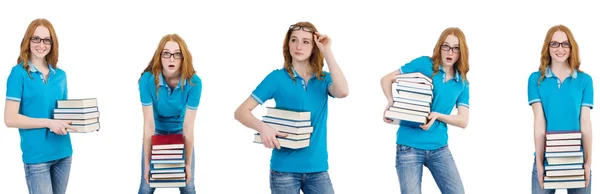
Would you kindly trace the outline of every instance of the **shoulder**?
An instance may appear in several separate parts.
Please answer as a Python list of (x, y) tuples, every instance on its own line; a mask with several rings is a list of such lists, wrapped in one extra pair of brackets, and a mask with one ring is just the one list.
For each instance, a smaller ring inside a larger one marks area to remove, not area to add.
[(433, 64), (431, 57), (427, 56), (421, 56), (419, 57), (418, 57), (412, 60), (411, 63), (415, 63), (421, 65), (428, 65), (432, 66)]
[(532, 72), (530, 75), (528, 80), (530, 81), (534, 80), (532, 81), (537, 81), (540, 77), (541, 76), (541, 72), (539, 71), (534, 71), (536, 72)]
[(55, 71), (56, 75), (59, 76), (66, 76), (66, 72), (62, 69), (60, 68), (56, 68)]
[(192, 84), (197, 85), (201, 85), (202, 83), (202, 81), (200, 77), (196, 74), (195, 74), (190, 78), (190, 82), (191, 80)]
[(140, 79), (140, 83), (143, 82), (147, 82), (152, 81), (152, 83), (154, 79), (154, 75), (150, 72), (144, 72), (141, 77)]
[(14, 65), (11, 70), (11, 75), (23, 75), (21, 74), (26, 73), (26, 70), (24, 68), (22, 63), (21, 63)]
[(580, 78), (585, 81), (587, 82), (588, 81), (592, 81), (592, 79), (591, 75), (588, 74), (584, 72), (579, 71), (577, 72), (577, 76), (578, 80)]
[(288, 73), (285, 68), (281, 68), (279, 69), (275, 69), (270, 72), (266, 75), (266, 78), (271, 79), (278, 79), (283, 76), (288, 76)]

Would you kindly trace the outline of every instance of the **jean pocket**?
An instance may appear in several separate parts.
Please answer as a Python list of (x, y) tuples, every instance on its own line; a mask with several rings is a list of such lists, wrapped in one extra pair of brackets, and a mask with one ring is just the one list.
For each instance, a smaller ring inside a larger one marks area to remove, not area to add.
[(409, 152), (413, 150), (413, 148), (408, 146), (398, 144), (397, 147), (397, 152)]

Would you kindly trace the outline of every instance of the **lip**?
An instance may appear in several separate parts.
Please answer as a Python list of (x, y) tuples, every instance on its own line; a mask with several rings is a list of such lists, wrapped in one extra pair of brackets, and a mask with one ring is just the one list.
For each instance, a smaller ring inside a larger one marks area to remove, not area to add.
[(295, 55), (304, 55), (300, 52), (294, 52)]

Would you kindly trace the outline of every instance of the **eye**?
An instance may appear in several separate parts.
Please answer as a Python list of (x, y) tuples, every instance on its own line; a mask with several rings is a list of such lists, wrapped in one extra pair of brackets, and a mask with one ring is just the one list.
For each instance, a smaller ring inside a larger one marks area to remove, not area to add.
[(182, 53), (176, 52), (178, 53), (174, 53), (175, 58), (181, 58), (182, 57)]
[(453, 47), (453, 50), (456, 51), (460, 51), (460, 47)]
[(564, 42), (563, 41), (562, 46), (567, 47), (571, 47), (571, 44), (568, 42)]
[(304, 43), (305, 44), (310, 44), (310, 42), (305, 40)]

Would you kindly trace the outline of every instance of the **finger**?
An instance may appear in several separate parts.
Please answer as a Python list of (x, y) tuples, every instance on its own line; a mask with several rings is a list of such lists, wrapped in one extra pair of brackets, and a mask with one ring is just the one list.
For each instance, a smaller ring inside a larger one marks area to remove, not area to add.
[(277, 131), (276, 136), (281, 137), (287, 137), (288, 135), (289, 134), (278, 132)]
[(271, 142), (270, 138), (266, 137), (267, 138), (263, 139), (263, 144), (264, 144), (266, 148), (272, 148)]
[(278, 140), (279, 139), (274, 139), (274, 141), (273, 142), (276, 148), (279, 149), (281, 148), (280, 144)]

